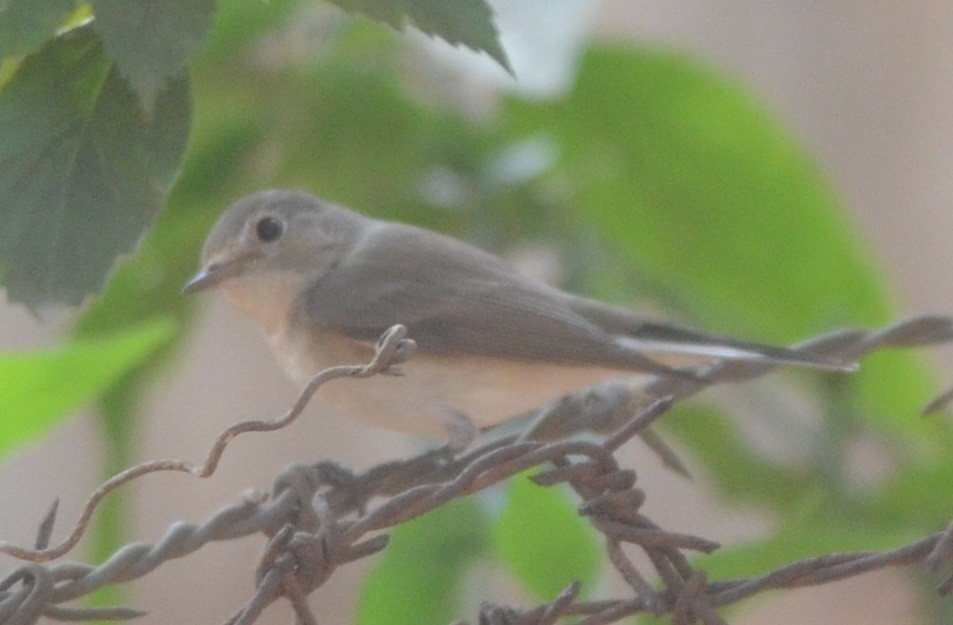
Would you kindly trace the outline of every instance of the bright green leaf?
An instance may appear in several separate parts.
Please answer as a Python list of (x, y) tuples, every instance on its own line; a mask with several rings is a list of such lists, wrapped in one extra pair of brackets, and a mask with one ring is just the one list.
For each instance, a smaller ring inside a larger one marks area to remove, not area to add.
[(523, 475), (510, 480), (507, 485), (506, 504), (493, 525), (493, 543), (498, 556), (516, 578), (542, 601), (550, 601), (572, 581), (579, 581), (585, 589), (591, 589), (599, 570), (601, 554), (590, 525), (578, 514), (575, 506), (562, 489), (538, 487)]
[(485, 551), (487, 529), (485, 516), (472, 499), (458, 499), (392, 530), (390, 542), (377, 564), (365, 578), (358, 604), (356, 625), (444, 625), (460, 615), (455, 613), (460, 584), (468, 565)]
[(191, 0), (184, 2), (177, 0), (89, 0), (96, 14), (94, 26), (101, 36), (108, 54), (117, 64), (122, 74), (135, 89), (146, 110), (151, 111), (158, 96), (171, 81), (173, 87), (186, 63), (204, 39), (211, 25), (216, 6), (215, 0)]
[(430, 35), (437, 36), (454, 45), (462, 44), (474, 50), (486, 52), (508, 71), (513, 73), (506, 55), (499, 41), (497, 30), (493, 22), (492, 10), (484, 0), (328, 0), (346, 10), (362, 13), (374, 19), (388, 24), (396, 29), (403, 29), (409, 24)]
[(28, 353), (0, 355), (0, 454), (19, 444), (37, 437), (69, 413), (103, 392), (124, 373), (141, 362), (172, 335), (175, 326), (166, 319), (160, 320), (102, 337), (74, 341), (47, 351)]
[[(663, 299), (680, 304), (683, 312), (711, 330), (739, 334), (748, 339), (787, 343), (844, 325), (876, 326), (891, 320), (891, 303), (875, 265), (825, 177), (795, 137), (741, 84), (685, 55), (628, 48), (597, 47), (585, 54), (573, 92), (562, 101), (539, 103), (510, 99), (507, 108), (511, 132), (518, 137), (545, 137), (560, 154), (548, 178), (576, 211), (576, 217), (614, 246), (618, 260)], [(913, 410), (929, 396), (923, 372), (909, 355), (862, 364), (857, 387), (865, 411), (890, 427), (894, 435), (910, 429)]]
[(12, 79), (16, 72), (16, 71), (20, 64), (20, 59), (9, 57), (0, 61), (0, 91)]
[(5, 226), (0, 232), (0, 271), (10, 299), (35, 307), (55, 303), (75, 304), (102, 285), (117, 255), (130, 251), (162, 204), (177, 171), (188, 136), (190, 108), (187, 80), (179, 77), (160, 98), (150, 116), (142, 114), (135, 97), (103, 52), (97, 36), (85, 27), (57, 38), (34, 57), (29, 57), (0, 94), (0, 211)]
[(72, 0), (8, 0), (4, 3), (0, 3), (0, 57), (29, 54), (40, 48), (47, 41), (53, 37), (56, 27), (73, 5)]
[(862, 360), (860, 370), (855, 374), (856, 390), (864, 413), (873, 419), (891, 425), (890, 434), (900, 436), (911, 436), (918, 433), (926, 435), (920, 441), (926, 451), (935, 453), (941, 458), (948, 457), (949, 446), (953, 443), (948, 423), (941, 423), (939, 430), (922, 418), (918, 411), (936, 391), (935, 378), (917, 353), (909, 350), (895, 351), (875, 352)]
[(876, 514), (876, 520), (887, 525), (908, 528), (916, 528), (916, 531), (938, 531), (949, 522), (951, 503), (949, 493), (953, 491), (953, 464), (948, 447), (945, 461), (929, 466), (904, 467), (893, 475), (878, 496), (872, 514)]
[(552, 136), (561, 153), (553, 176), (571, 181), (569, 203), (578, 208), (578, 217), (597, 228), (625, 259), (665, 290), (720, 320), (726, 329), (743, 332), (753, 339), (793, 341), (841, 323), (880, 322), (887, 317), (888, 306), (870, 260), (821, 172), (790, 133), (739, 83), (682, 55), (624, 48), (595, 48), (584, 57), (574, 89), (566, 100), (549, 104), (513, 102), (510, 110), (523, 134)]

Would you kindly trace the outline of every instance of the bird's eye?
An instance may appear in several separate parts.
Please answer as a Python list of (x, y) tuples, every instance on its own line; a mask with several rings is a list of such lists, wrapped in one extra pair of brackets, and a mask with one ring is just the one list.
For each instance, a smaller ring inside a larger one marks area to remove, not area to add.
[(276, 240), (283, 234), (284, 224), (278, 219), (271, 216), (265, 216), (256, 223), (256, 233), (259, 239), (264, 242), (271, 242)]

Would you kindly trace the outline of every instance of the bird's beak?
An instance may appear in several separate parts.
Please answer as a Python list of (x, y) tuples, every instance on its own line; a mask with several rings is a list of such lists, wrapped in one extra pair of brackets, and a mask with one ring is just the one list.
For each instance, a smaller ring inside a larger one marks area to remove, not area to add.
[(186, 294), (194, 293), (214, 286), (220, 282), (223, 278), (217, 269), (221, 265), (212, 265), (202, 268), (197, 272), (186, 282), (182, 288), (182, 292)]
[(248, 269), (249, 265), (259, 258), (260, 254), (251, 252), (228, 258), (210, 261), (188, 280), (182, 288), (183, 293), (189, 294), (215, 287), (227, 279), (241, 274)]

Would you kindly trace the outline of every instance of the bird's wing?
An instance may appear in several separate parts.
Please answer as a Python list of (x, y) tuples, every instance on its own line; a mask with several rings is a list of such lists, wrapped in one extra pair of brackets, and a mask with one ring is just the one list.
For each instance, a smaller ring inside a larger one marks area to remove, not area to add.
[(670, 374), (674, 371), (654, 359), (653, 355), (690, 356), (690, 360), (720, 358), (736, 360), (760, 360), (828, 369), (847, 369), (848, 365), (797, 351), (717, 336), (641, 317), (627, 310), (570, 295), (523, 278), (497, 258), (463, 242), (409, 226), (374, 222), (359, 242), (336, 267), (315, 281), (307, 290), (303, 304), (307, 321), (361, 341), (373, 341), (393, 324), (404, 324), (422, 352), (447, 355), (479, 355), (538, 362), (603, 366), (612, 368)]
[(571, 309), (565, 294), (520, 277), (496, 257), (461, 242), (415, 228), (390, 224), (376, 226), (340, 264), (312, 284), (303, 303), (308, 321), (359, 340), (372, 341), (393, 324), (404, 324), (422, 352), (450, 355), (477, 355), (554, 363), (599, 365), (608, 367), (668, 373), (672, 371), (617, 344), (613, 337), (593, 322)]

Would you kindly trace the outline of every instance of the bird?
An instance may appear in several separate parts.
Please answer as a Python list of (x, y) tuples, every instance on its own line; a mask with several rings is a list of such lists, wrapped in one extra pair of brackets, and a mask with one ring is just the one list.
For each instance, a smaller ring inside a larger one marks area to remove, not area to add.
[(853, 365), (795, 350), (711, 334), (568, 293), (520, 274), (499, 257), (457, 239), (411, 225), (375, 219), (304, 192), (272, 189), (255, 192), (230, 204), (214, 224), (202, 248), (199, 271), (182, 287), (186, 294), (209, 289), (219, 291), (262, 329), (285, 370), (302, 385), (327, 367), (368, 362), (378, 337), (394, 324), (403, 324), (418, 347), (415, 356), (401, 366), (402, 375), (327, 384), (317, 398), (335, 411), (382, 427), (448, 440), (469, 440), (473, 435), (589, 385), (614, 376), (638, 374), (693, 376), (684, 363), (718, 360), (749, 361), (832, 370), (849, 370)]

